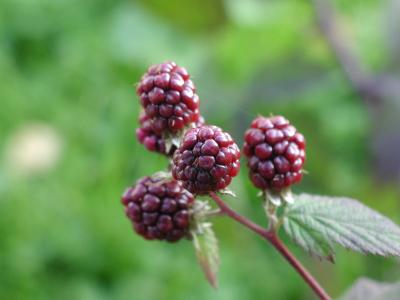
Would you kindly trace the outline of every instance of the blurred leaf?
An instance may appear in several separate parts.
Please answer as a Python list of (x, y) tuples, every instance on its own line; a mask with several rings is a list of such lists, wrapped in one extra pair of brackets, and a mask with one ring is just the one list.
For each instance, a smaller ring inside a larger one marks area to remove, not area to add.
[(400, 0), (389, 0), (387, 6), (387, 10), (385, 14), (386, 16), (385, 20), (386, 24), (386, 29), (387, 33), (386, 34), (388, 45), (389, 46), (391, 63), (389, 67), (391, 68), (395, 67), (400, 68), (400, 32), (395, 28), (399, 28), (400, 22), (398, 17), (400, 10)]
[(167, 60), (174, 60), (181, 64), (187, 65), (191, 73), (207, 54), (206, 53), (207, 49), (202, 40), (195, 35), (186, 34), (178, 30), (170, 24), (166, 23), (138, 5), (133, 3), (118, 5), (111, 13), (111, 17), (109, 27), (109, 40), (108, 44), (111, 55), (117, 60), (124, 64), (129, 64), (133, 61), (137, 61), (144, 65), (148, 65)]
[(386, 283), (374, 281), (370, 279), (366, 278), (360, 278), (345, 294), (340, 300), (398, 300), (400, 293), (400, 283)]
[(176, 0), (165, 1), (155, 0), (142, 0), (140, 4), (150, 9), (156, 15), (162, 18), (166, 23), (175, 25), (178, 28), (183, 31), (209, 32), (210, 28), (214, 29), (223, 24), (226, 18), (223, 4), (221, 0), (186, 1)]
[(193, 241), (198, 261), (206, 277), (209, 282), (214, 288), (218, 288), (218, 280), (217, 275), (220, 261), (219, 258), (218, 242), (214, 232), (211, 227), (211, 223), (199, 223), (196, 231), (192, 233), (193, 235)]
[(263, 5), (259, 14), (263, 14), (263, 22), (254, 27), (249, 25), (243, 26), (235, 23), (228, 26), (221, 32), (216, 45), (216, 53), (217, 63), (226, 78), (234, 81), (249, 80), (253, 74), (259, 72), (268, 65), (274, 65), (278, 61), (285, 61), (298, 55), (299, 51), (298, 49), (302, 49), (304, 41), (301, 37), (300, 31), (304, 28), (309, 12), (309, 7), (303, 3), (299, 2), (294, 3), (269, 1), (267, 5)]
[(256, 26), (264, 22), (266, 17), (268, 17), (269, 10), (270, 4), (269, 2), (254, 0), (241, 1), (231, 0), (224, 0), (226, 10), (229, 17), (233, 21), (238, 24), (245, 25)]
[(390, 220), (377, 212), (352, 199), (341, 197), (332, 197), (301, 194), (297, 198), (294, 204), (289, 206), (284, 219), (284, 228), (288, 235), (298, 244), (307, 251), (318, 256), (332, 260), (334, 254), (333, 247), (334, 242), (348, 249), (366, 254), (374, 254), (384, 256), (394, 255), (395, 256), (400, 256), (400, 228)]

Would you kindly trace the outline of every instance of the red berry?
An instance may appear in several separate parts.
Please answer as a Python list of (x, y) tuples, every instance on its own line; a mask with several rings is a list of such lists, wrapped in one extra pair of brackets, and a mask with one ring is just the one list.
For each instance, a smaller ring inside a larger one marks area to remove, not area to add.
[(149, 119), (152, 130), (158, 134), (170, 132), (175, 133), (191, 123), (195, 123), (200, 119), (199, 108), (199, 98), (195, 91), (195, 87), (190, 79), (188, 72), (182, 67), (177, 66), (175, 62), (167, 62), (151, 66), (143, 76), (137, 88), (137, 93)]
[(293, 184), (301, 181), (303, 172), (302, 169), (305, 159), (305, 141), (304, 137), (301, 133), (297, 132), (295, 127), (290, 124), (288, 120), (281, 116), (275, 116), (270, 118), (263, 117), (259, 117), (252, 121), (251, 128), (247, 130), (244, 137), (245, 141), (243, 149), (245, 154), (248, 159), (248, 165), (250, 169), (250, 178), (255, 186), (261, 189), (272, 189), (278, 191)]
[(166, 240), (170, 242), (174, 242), (185, 237), (190, 237), (189, 231), (191, 216), (191, 208), (194, 203), (194, 196), (190, 192), (183, 188), (182, 184), (175, 180), (166, 181), (149, 177), (144, 177), (137, 182), (136, 185), (127, 189), (122, 197), (122, 202), (125, 207), (125, 211), (127, 216), (132, 222), (135, 231), (146, 239), (153, 240)]
[[(172, 156), (172, 155), (176, 149), (175, 145), (167, 152), (165, 140), (161, 134), (154, 131), (149, 117), (147, 113), (141, 113), (139, 119), (140, 127), (136, 131), (136, 135), (139, 142), (144, 145), (147, 150), (164, 154), (168, 156)], [(196, 126), (200, 126), (204, 124), (204, 118), (200, 117), (198, 121), (196, 122)], [(160, 109), (163, 109), (165, 114), (170, 108), (170, 105), (162, 105)], [(163, 125), (161, 123), (161, 130)]]
[(175, 152), (173, 162), (172, 173), (175, 179), (182, 181), (184, 187), (193, 193), (199, 194), (203, 194), (225, 188), (229, 185), (233, 177), (237, 175), (240, 167), (240, 150), (229, 134), (225, 133), (219, 128), (215, 126), (202, 126), (189, 130), (185, 135), (180, 146)]
[(136, 131), (136, 135), (139, 142), (145, 146), (147, 150), (161, 153), (166, 155), (166, 148), (165, 141), (160, 134), (157, 134), (152, 128), (150, 120), (147, 114), (142, 113), (139, 118), (140, 127)]

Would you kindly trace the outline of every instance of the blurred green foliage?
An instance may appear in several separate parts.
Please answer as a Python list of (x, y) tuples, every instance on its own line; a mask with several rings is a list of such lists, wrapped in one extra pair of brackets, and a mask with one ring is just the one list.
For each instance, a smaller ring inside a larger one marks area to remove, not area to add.
[[(371, 158), (369, 135), (375, 125), (367, 108), (351, 89), (315, 23), (312, 7), (308, 1), (235, 1), (156, 1), (3, 0), (0, 4), (0, 100), (0, 299), (175, 299), (310, 299), (314, 297), (295, 272), (263, 241), (228, 220), (218, 220), (215, 227), (220, 240), (222, 262), (219, 291), (213, 291), (206, 283), (195, 261), (192, 245), (186, 241), (175, 245), (145, 241), (133, 234), (118, 199), (124, 188), (139, 178), (164, 168), (168, 162), (162, 157), (145, 151), (134, 136), (139, 108), (133, 85), (150, 64), (169, 59), (187, 67), (192, 74), (202, 101), (202, 110), (207, 121), (228, 129), (241, 145), (243, 131), (257, 114), (284, 114), (308, 137), (308, 175), (295, 190), (356, 197), (400, 222), (399, 195), (396, 185), (377, 183)], [(400, 280), (398, 264), (392, 259), (369, 257), (338, 251), (336, 264), (320, 263), (291, 246), (331, 294), (338, 297), (361, 274), (380, 280)], [(20, 128), (39, 121), (53, 128), (62, 140), (61, 156), (56, 165), (47, 171), (24, 176), (14, 174), (8, 155), (9, 142)], [(384, 14), (385, 7), (377, 1), (342, 1), (337, 2), (364, 60), (377, 69), (386, 62), (379, 46), (382, 34), (377, 20)], [(244, 161), (242, 171), (232, 186), (240, 197), (228, 200), (232, 205), (261, 223), (265, 222), (255, 190), (249, 183)]]

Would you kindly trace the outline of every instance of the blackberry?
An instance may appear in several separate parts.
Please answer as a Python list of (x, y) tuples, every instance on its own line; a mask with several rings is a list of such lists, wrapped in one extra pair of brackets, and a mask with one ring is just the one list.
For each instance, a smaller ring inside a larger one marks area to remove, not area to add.
[[(176, 145), (172, 145), (171, 149), (167, 150), (165, 140), (161, 134), (154, 132), (151, 126), (151, 122), (149, 118), (143, 111), (140, 115), (139, 120), (140, 127), (136, 129), (136, 136), (139, 142), (144, 145), (147, 150), (157, 152), (168, 156), (172, 156), (172, 155), (176, 149)], [(195, 124), (195, 126), (202, 126), (204, 123), (204, 119), (201, 115), (198, 120)]]
[(248, 160), (248, 166), (250, 169), (250, 178), (254, 185), (262, 190), (269, 189), (279, 191), (286, 187), (301, 181), (303, 173), (302, 168), (305, 161), (305, 140), (303, 135), (297, 131), (295, 127), (290, 124), (288, 120), (281, 116), (275, 116), (268, 118), (260, 116), (255, 119), (251, 124), (251, 128), (247, 130), (244, 137), (245, 141), (243, 151)]
[(233, 177), (237, 175), (240, 167), (240, 150), (229, 134), (224, 132), (219, 128), (215, 126), (201, 126), (190, 130), (186, 133), (179, 147), (174, 154), (172, 172), (174, 178), (183, 182), (183, 186), (191, 192), (198, 194), (204, 194), (208, 192), (223, 189), (229, 185)]
[(194, 196), (188, 191), (183, 188), (181, 183), (175, 180), (165, 180), (149, 177), (145, 177), (137, 181), (136, 185), (127, 189), (123, 195), (121, 200), (125, 208), (126, 215), (132, 222), (134, 230), (140, 235), (146, 239), (151, 240), (165, 240), (169, 242), (175, 242), (185, 237), (190, 238), (190, 234), (189, 230), (191, 217), (191, 208), (194, 203)]
[(195, 91), (195, 87), (186, 69), (173, 62), (167, 62), (151, 66), (143, 76), (137, 88), (137, 94), (139, 95), (141, 103), (145, 111), (151, 122), (152, 131), (160, 135), (164, 133), (175, 133), (181, 130), (186, 126), (199, 120), (199, 98)]
[(166, 146), (165, 141), (161, 135), (154, 132), (151, 126), (151, 123), (149, 118), (145, 113), (141, 113), (139, 119), (140, 127), (136, 129), (136, 136), (139, 142), (144, 145), (147, 150), (161, 153), (166, 155)]

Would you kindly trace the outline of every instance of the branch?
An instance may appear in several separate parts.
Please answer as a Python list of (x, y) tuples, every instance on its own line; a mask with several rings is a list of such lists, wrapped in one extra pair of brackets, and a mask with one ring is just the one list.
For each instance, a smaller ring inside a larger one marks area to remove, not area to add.
[(313, 5), (318, 23), (321, 31), (325, 37), (336, 57), (348, 80), (360, 97), (368, 103), (378, 103), (383, 101), (386, 96), (400, 96), (400, 81), (399, 79), (384, 75), (385, 76), (371, 74), (366, 70), (359, 58), (353, 50), (349, 41), (344, 35), (337, 20), (335, 12), (329, 0), (312, 0)]
[(319, 284), (317, 281), (305, 268), (281, 241), (275, 232), (271, 230), (267, 230), (243, 216), (238, 213), (231, 208), (214, 192), (210, 192), (209, 194), (222, 211), (228, 216), (257, 234), (267, 240), (271, 244), (275, 247), (275, 248), (289, 263), (300, 275), (303, 279), (313, 290), (318, 296), (322, 300), (331, 300), (331, 298)]

